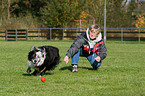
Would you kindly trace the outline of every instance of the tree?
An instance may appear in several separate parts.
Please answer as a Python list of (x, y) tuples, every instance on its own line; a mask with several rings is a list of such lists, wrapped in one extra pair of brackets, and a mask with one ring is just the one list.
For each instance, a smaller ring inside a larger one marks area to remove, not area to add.
[(91, 20), (95, 20), (95, 21), (98, 25), (102, 26), (104, 21), (104, 2), (105, 4), (104, 0), (87, 0), (87, 4), (86, 2), (87, 6), (86, 4), (87, 7), (86, 12), (90, 15), (88, 19)]
[(6, 19), (7, 21), (7, 18), (6, 18), (8, 15), (7, 11), (8, 13), (7, 8), (7, 1), (3, 0), (0, 0), (0, 5), (1, 3), (0, 8), (0, 14), (1, 12), (0, 17), (1, 21), (0, 24), (1, 26)]
[(129, 27), (133, 27), (133, 22), (132, 24), (133, 20), (131, 13), (127, 12), (126, 13), (125, 7), (121, 7), (122, 1), (120, 0), (121, 1), (117, 0), (108, 0), (110, 1), (106, 0), (108, 1), (107, 4), (107, 27), (118, 28), (120, 28), (125, 27), (123, 28)]
[(143, 14), (138, 16), (138, 20), (136, 20), (136, 27), (139, 28), (145, 28), (145, 15)]
[(45, 1), (41, 0), (20, 0), (16, 1), (12, 3), (11, 4), (11, 9), (10, 7), (12, 15), (16, 17), (20, 17), (18, 16), (23, 15), (25, 16), (30, 13), (33, 15), (31, 16), (35, 16), (39, 17), (40, 16), (39, 12), (42, 7), (46, 4)]
[(48, 0), (47, 2), (47, 6), (44, 7), (41, 11), (41, 13), (42, 17), (41, 17), (44, 23), (47, 27), (64, 27), (71, 23), (71, 21), (75, 21), (73, 20), (78, 19), (81, 12), (80, 9), (83, 8), (83, 5), (81, 5), (85, 3), (80, 3), (76, 0)]
[(36, 18), (41, 16), (39, 14), (39, 9), (42, 8), (45, 3), (41, 0), (1, 0), (0, 3), (1, 4), (3, 5), (0, 5), (0, 13), (1, 11), (0, 18), (1, 22), (0, 23), (1, 27), (6, 28), (23, 28), (32, 27), (30, 28), (36, 27), (40, 27), (39, 20)]
[(11, 12), (10, 9), (10, 5), (14, 2), (18, 0), (12, 0), (14, 1), (10, 0), (0, 0), (0, 5), (1, 3), (0, 8), (0, 14), (1, 12), (0, 17), (1, 22), (0, 25), (2, 25), (4, 23), (8, 23), (10, 19)]

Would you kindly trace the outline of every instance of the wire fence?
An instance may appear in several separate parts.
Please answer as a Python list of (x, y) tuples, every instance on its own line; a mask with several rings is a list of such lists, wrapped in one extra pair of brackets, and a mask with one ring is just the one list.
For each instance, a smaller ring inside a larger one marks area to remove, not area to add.
[[(0, 29), (0, 40), (12, 41), (23, 40), (73, 40), (78, 37), (81, 33), (85, 32), (87, 28), (31, 28), (27, 29)], [(122, 42), (125, 41), (138, 41), (140, 44), (140, 41), (145, 41), (145, 28), (107, 28), (106, 30), (106, 34), (107, 40), (117, 40)], [(103, 32), (101, 32), (104, 38), (104, 29), (102, 28), (101, 27), (102, 31)]]

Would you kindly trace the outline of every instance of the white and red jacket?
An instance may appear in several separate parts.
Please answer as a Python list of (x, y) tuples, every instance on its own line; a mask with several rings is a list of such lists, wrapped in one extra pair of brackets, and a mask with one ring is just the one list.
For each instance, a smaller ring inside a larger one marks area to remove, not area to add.
[(106, 53), (107, 49), (106, 49), (104, 41), (102, 39), (102, 35), (100, 32), (99, 34), (96, 38), (95, 40), (91, 40), (89, 36), (89, 27), (86, 32), (83, 33), (78, 37), (76, 39), (66, 53), (66, 56), (71, 57), (76, 53), (78, 52), (80, 48), (83, 48), (84, 51), (89, 54), (97, 53), (97, 55), (101, 57), (101, 61), (102, 60), (106, 57), (107, 54)]

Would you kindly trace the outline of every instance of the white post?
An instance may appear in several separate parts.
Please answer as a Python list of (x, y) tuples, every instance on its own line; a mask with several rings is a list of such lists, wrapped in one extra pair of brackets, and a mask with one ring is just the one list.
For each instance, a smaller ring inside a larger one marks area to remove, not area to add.
[(106, 42), (106, 0), (105, 0), (104, 13), (104, 42)]

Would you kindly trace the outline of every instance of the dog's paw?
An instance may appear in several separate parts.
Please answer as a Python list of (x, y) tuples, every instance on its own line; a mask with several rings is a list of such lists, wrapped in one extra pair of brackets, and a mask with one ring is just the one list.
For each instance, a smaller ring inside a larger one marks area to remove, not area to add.
[(44, 75), (44, 73), (46, 72), (43, 72), (38, 75), (40, 76)]
[(27, 73), (30, 73), (32, 71), (29, 69), (27, 69)]
[(30, 74), (32, 76), (36, 76), (34, 74)]

